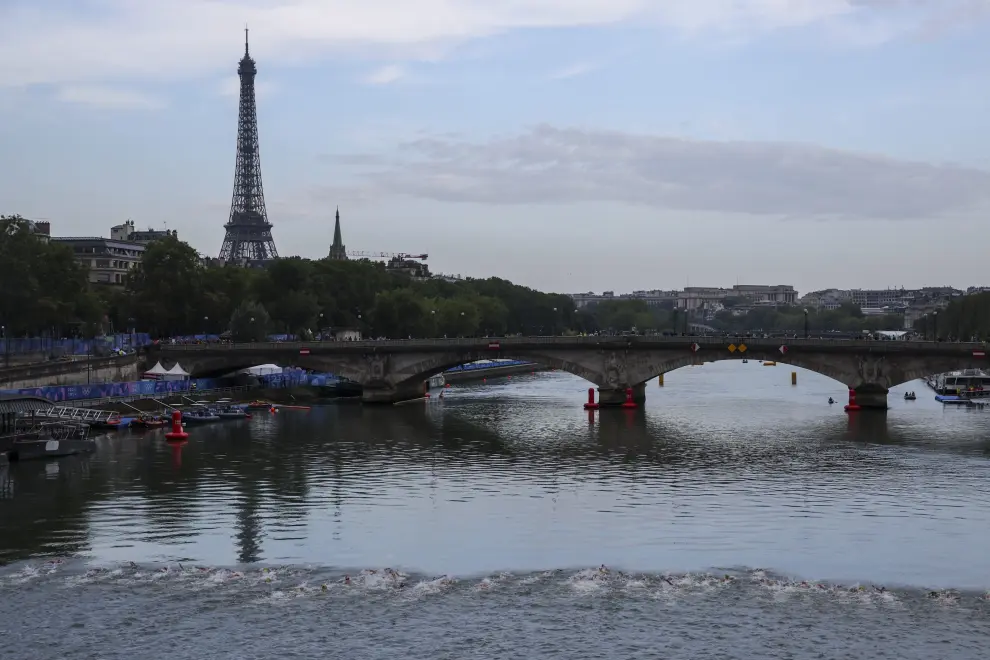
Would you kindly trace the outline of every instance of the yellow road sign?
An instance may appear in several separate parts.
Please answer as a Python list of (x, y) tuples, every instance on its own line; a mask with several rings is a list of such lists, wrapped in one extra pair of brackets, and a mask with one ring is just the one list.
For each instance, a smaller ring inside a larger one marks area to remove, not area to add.
[(728, 349), (730, 353), (734, 353), (736, 351), (736, 347), (734, 344), (730, 344), (728, 347)]
[(742, 353), (744, 353), (747, 349), (746, 345), (741, 343), (738, 347), (738, 351)]

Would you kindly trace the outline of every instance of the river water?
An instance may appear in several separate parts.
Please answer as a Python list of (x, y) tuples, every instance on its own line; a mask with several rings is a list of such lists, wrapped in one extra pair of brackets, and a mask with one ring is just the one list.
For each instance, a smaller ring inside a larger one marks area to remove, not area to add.
[[(791, 387), (789, 367), (724, 362), (667, 373), (665, 387), (650, 383), (645, 411), (582, 411), (587, 382), (554, 371), (451, 387), (445, 398), (382, 409), (347, 404), (259, 415), (246, 421), (192, 429), (192, 438), (177, 457), (158, 433), (123, 432), (101, 440), (94, 456), (11, 465), (0, 474), (0, 632), (10, 658), (548, 658), (977, 658), (990, 649), (990, 459), (989, 412), (943, 408), (920, 382), (893, 390), (889, 415), (845, 415), (842, 385), (804, 370)], [(917, 390), (918, 401), (903, 401), (904, 389)]]

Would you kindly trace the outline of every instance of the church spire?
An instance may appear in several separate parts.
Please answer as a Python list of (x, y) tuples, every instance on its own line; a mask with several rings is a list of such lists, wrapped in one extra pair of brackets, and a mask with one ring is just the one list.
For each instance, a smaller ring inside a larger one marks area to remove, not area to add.
[(332, 260), (347, 260), (346, 250), (342, 240), (339, 208), (338, 206), (336, 213), (334, 232), (333, 242), (330, 248), (329, 257)]

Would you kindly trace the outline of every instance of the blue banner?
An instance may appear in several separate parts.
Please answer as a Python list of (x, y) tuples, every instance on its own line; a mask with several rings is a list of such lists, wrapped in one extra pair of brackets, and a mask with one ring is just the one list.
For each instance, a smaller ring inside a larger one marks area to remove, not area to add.
[[(193, 379), (189, 380), (159, 381), (141, 381), (65, 386), (51, 386), (1, 391), (6, 395), (39, 396), (58, 403), (79, 400), (139, 396), (155, 397), (183, 393), (193, 394), (198, 391), (209, 390), (229, 386), (229, 382), (225, 382), (218, 379)], [(268, 388), (282, 388), (306, 386), (333, 386), (340, 382), (339, 378), (331, 374), (314, 374), (296, 370), (258, 377), (262, 386)]]
[(532, 362), (516, 360), (502, 360), (497, 362), (470, 363), (454, 367), (446, 370), (445, 373), (452, 373), (477, 370), (478, 369), (490, 369), (504, 367), (528, 365)]
[(150, 336), (146, 333), (131, 333), (111, 335), (94, 339), (59, 339), (47, 337), (19, 338), (0, 339), (0, 354), (46, 353), (60, 355), (100, 355), (110, 350), (136, 348), (151, 344)]

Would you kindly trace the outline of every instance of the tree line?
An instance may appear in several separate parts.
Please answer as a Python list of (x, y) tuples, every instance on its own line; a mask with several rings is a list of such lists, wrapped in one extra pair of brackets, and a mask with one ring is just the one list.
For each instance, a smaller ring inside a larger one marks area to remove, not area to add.
[[(236, 339), (260, 338), (273, 332), (307, 336), (331, 329), (350, 328), (372, 337), (485, 336), (585, 333), (653, 332), (688, 333), (692, 325), (705, 324), (720, 332), (803, 333), (806, 318), (802, 308), (756, 308), (739, 315), (733, 309), (746, 301), (732, 301), (710, 321), (698, 320), (671, 306), (657, 307), (640, 300), (610, 300), (577, 309), (568, 295), (542, 292), (497, 278), (446, 281), (438, 279), (421, 281), (387, 271), (383, 263), (365, 260), (353, 261), (310, 260), (297, 257), (278, 259), (265, 268), (234, 268), (205, 264), (192, 247), (172, 236), (148, 244), (140, 267), (131, 271), (123, 288), (89, 284), (87, 269), (76, 262), (69, 246), (41, 241), (18, 216), (0, 217), (0, 321), (7, 336), (68, 335), (90, 336), (115, 331), (142, 331), (159, 337), (232, 332)], [(860, 309), (848, 303), (836, 310), (808, 312), (808, 332), (901, 329), (902, 316), (864, 317)], [(990, 335), (990, 297), (982, 294), (956, 301), (943, 312), (946, 333), (952, 324), (955, 333)]]

